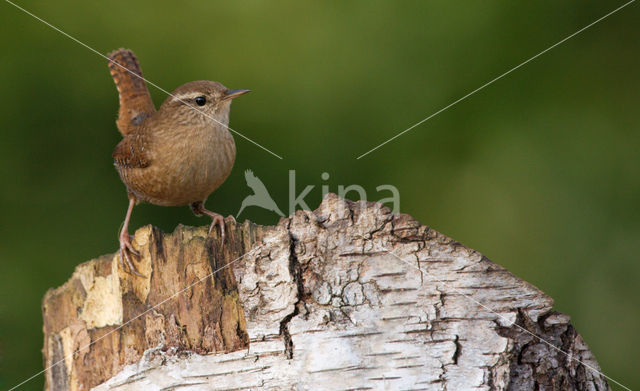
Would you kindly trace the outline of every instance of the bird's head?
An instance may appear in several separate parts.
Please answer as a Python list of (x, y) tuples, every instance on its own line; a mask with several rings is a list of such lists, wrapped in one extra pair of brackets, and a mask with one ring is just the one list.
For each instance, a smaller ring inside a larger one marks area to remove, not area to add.
[(230, 105), (233, 99), (251, 91), (246, 89), (230, 90), (220, 83), (212, 81), (194, 81), (185, 84), (177, 88), (164, 102), (160, 109), (162, 111), (170, 111), (175, 119), (192, 122), (194, 120), (214, 123), (228, 125)]

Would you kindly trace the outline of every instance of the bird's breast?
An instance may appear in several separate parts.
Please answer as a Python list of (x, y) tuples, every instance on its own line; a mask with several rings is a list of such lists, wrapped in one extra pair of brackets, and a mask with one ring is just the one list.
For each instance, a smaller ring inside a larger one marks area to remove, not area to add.
[(168, 134), (159, 134), (152, 146), (152, 155), (150, 167), (144, 169), (145, 183), (152, 184), (145, 189), (140, 189), (145, 194), (138, 194), (147, 201), (158, 205), (173, 206), (185, 205), (198, 201), (203, 201), (226, 180), (232, 169), (235, 160), (236, 150), (233, 138), (227, 129), (220, 126), (203, 126), (189, 129), (179, 129)]

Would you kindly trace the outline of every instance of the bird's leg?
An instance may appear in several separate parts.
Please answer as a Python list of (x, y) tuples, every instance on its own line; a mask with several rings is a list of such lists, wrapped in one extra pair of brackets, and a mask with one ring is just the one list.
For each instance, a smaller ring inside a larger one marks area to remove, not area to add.
[(131, 261), (130, 253), (139, 257), (141, 255), (132, 247), (130, 236), (128, 232), (128, 227), (133, 208), (135, 204), (135, 198), (131, 197), (129, 201), (129, 204), (119, 239), (120, 243), (120, 250), (119, 248), (121, 266), (124, 270), (141, 277), (145, 276), (138, 272)]
[(225, 227), (224, 220), (223, 216), (217, 213), (208, 210), (204, 207), (204, 202), (195, 202), (190, 205), (192, 210), (196, 216), (206, 215), (212, 218), (212, 222), (209, 228), (209, 234), (215, 225), (219, 225), (221, 232), (221, 241), (224, 242), (225, 238)]

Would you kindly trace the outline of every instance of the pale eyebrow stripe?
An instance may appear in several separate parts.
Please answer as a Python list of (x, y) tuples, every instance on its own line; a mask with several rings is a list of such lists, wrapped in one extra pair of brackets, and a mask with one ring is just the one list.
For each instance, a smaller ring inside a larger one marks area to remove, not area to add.
[(203, 96), (203, 93), (199, 92), (188, 92), (190, 93), (186, 93), (178, 95), (171, 95), (172, 101), (180, 101), (192, 99), (199, 96)]

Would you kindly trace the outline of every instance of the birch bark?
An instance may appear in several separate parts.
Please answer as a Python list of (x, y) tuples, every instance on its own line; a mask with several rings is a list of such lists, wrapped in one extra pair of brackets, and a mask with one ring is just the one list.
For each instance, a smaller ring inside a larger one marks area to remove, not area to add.
[(330, 193), (315, 212), (301, 211), (270, 228), (228, 221), (228, 242), (221, 248), (217, 235), (208, 236), (204, 228), (179, 227), (170, 235), (148, 226), (136, 231), (134, 245), (143, 253), (138, 267), (148, 278), (140, 278), (122, 273), (113, 254), (80, 265), (66, 285), (48, 292), (43, 303), (45, 346), (46, 385), (48, 390), (358, 390), (609, 390), (592, 353), (565, 315), (552, 311), (552, 299), (477, 252), (417, 222), (408, 215), (395, 215), (379, 204), (345, 201)]

